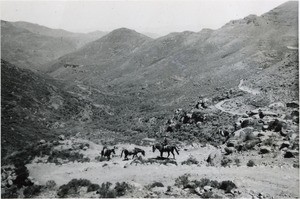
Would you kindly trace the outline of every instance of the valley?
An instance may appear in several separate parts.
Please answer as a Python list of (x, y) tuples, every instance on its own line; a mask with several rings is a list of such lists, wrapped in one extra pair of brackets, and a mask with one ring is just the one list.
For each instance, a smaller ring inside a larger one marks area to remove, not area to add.
[[(74, 33), (30, 23), (1, 21), (1, 193), (3, 198), (109, 198), (118, 197), (167, 198), (171, 197), (190, 198), (299, 198), (299, 99), (298, 3), (291, 0), (259, 16), (250, 15), (241, 19), (233, 20), (216, 30), (204, 29), (198, 32), (175, 32), (161, 37), (151, 38), (132, 29), (121, 28), (108, 32)], [(174, 157), (164, 152), (162, 158), (154, 145), (166, 143), (162, 148), (175, 147), (178, 151)], [(121, 155), (124, 148), (133, 151), (137, 148), (146, 153), (124, 159)], [(116, 153), (109, 154), (110, 160), (100, 154), (110, 149)]]

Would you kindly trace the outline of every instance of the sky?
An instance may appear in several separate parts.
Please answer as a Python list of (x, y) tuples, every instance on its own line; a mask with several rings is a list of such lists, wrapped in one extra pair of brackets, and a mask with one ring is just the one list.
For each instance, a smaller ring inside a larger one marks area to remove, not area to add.
[(99, 1), (30, 1), (1, 1), (1, 19), (9, 21), (25, 21), (42, 25), (52, 28), (56, 28), (63, 29), (74, 32), (109, 31), (123, 27), (133, 29), (139, 32), (148, 32), (160, 35), (164, 35), (171, 32), (179, 32), (187, 30), (197, 32), (204, 28), (218, 29), (231, 20), (243, 18), (251, 14), (260, 15), (287, 1), (285, 0), (187, 0), (183, 1), (173, 0), (145, 0)]

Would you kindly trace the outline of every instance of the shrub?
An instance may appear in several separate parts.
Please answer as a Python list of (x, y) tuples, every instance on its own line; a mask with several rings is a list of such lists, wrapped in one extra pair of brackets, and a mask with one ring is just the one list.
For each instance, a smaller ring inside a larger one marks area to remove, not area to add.
[(25, 188), (23, 193), (25, 198), (33, 198), (31, 197), (36, 196), (41, 192), (42, 186), (40, 185), (31, 185), (33, 186), (29, 186)]
[(116, 193), (116, 196), (120, 197), (121, 196), (125, 195), (126, 192), (130, 189), (131, 189), (131, 187), (128, 183), (124, 182), (121, 183), (117, 182), (114, 189)]
[(255, 164), (253, 160), (249, 160), (247, 164), (248, 167), (252, 167), (256, 165)]
[(1, 191), (1, 198), (18, 198), (18, 189), (16, 185), (12, 185), (12, 186), (6, 189), (4, 190), (6, 191)]
[(226, 157), (223, 157), (222, 161), (221, 159), (221, 166), (225, 167), (228, 166), (229, 166), (229, 165), (232, 161), (232, 160)]
[(96, 191), (100, 189), (100, 186), (97, 184), (90, 184), (87, 189), (87, 192), (91, 192)]
[(221, 189), (225, 191), (225, 193), (230, 193), (232, 189), (237, 188), (235, 184), (231, 181), (222, 181), (220, 184), (219, 190), (220, 189)]
[(238, 167), (242, 165), (240, 165), (240, 162), (241, 164), (240, 159), (237, 158), (233, 161), (235, 161), (235, 163)]
[(46, 187), (49, 189), (53, 189), (56, 185), (55, 181), (51, 180), (48, 180), (46, 183)]
[(219, 188), (220, 185), (218, 181), (214, 180), (210, 180), (206, 178), (202, 178), (200, 181), (196, 180), (193, 181), (197, 187), (201, 187), (202, 188), (206, 186), (210, 186), (214, 188)]
[(97, 192), (97, 194), (100, 194), (100, 197), (103, 198), (114, 198), (118, 195), (117, 194), (115, 190), (111, 190), (110, 187), (112, 184), (109, 182), (105, 182), (107, 183), (102, 183), (102, 184)]
[(58, 191), (57, 194), (61, 198), (66, 196), (67, 195), (71, 194), (75, 194), (77, 193), (79, 188), (82, 187), (87, 187), (91, 185), (92, 184), (89, 180), (83, 179), (72, 179), (69, 183), (64, 185), (60, 186)]
[(90, 160), (89, 158), (85, 158), (84, 159), (83, 154), (80, 153), (67, 150), (58, 151), (56, 150), (51, 153), (48, 158), (48, 162), (59, 164), (58, 159), (59, 158), (63, 160), (67, 160), (72, 162), (76, 161), (81, 162), (89, 162)]
[(185, 174), (181, 176), (179, 176), (179, 177), (175, 179), (175, 186), (179, 187), (184, 186), (182, 187), (186, 187), (190, 181), (189, 180), (188, 178), (191, 176), (189, 174)]
[(15, 171), (16, 172), (16, 176), (17, 176), (15, 180), (12, 182), (19, 188), (21, 188), (23, 186), (30, 186), (34, 184), (28, 179), (29, 173), (28, 169), (23, 165), (18, 167), (17, 167)]
[(157, 187), (164, 187), (164, 185), (160, 182), (156, 182), (152, 183), (150, 187), (152, 188)]
[(196, 166), (199, 162), (199, 161), (195, 159), (195, 158), (191, 156), (192, 157), (190, 157), (185, 161), (184, 161), (180, 164), (184, 165), (185, 163), (187, 165), (196, 164)]

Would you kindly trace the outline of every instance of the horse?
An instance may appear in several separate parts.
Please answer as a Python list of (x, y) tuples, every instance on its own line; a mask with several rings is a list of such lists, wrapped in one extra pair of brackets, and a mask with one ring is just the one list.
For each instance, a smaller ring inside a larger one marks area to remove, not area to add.
[(105, 148), (104, 146), (101, 152), (101, 157), (102, 157), (106, 156), (108, 161), (110, 160), (111, 153), (116, 154), (115, 152), (115, 148), (111, 149), (108, 149), (105, 145)]
[(135, 148), (132, 150), (123, 149), (121, 153), (121, 158), (124, 152), (125, 158), (124, 156), (124, 160), (128, 160), (128, 156), (127, 158), (128, 155), (133, 155), (132, 159), (140, 153), (144, 156), (145, 156), (145, 151), (139, 148)]
[(165, 146), (160, 143), (159, 143), (152, 145), (152, 149), (154, 153), (157, 148), (160, 152), (160, 156), (163, 157), (163, 152), (168, 152), (168, 154), (167, 158), (169, 158), (170, 152), (174, 155), (173, 156), (174, 160), (175, 158), (174, 149), (179, 156), (179, 153), (177, 147), (174, 145), (165, 145)]

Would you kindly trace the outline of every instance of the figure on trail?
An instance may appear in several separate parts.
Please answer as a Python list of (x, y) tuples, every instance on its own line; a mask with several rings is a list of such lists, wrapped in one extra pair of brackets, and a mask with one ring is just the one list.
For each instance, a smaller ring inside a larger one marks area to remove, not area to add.
[(108, 161), (112, 158), (110, 157), (112, 153), (115, 154), (115, 147), (112, 149), (110, 149), (106, 146), (104, 146), (101, 152), (101, 157), (102, 157), (106, 156)]
[(174, 145), (169, 145), (171, 144), (165, 145), (164, 145), (161, 143), (157, 143), (153, 145), (152, 146), (152, 150), (154, 153), (157, 148), (160, 152), (160, 157), (163, 157), (163, 153), (165, 152), (169, 153), (168, 154), (167, 158), (169, 158), (170, 153), (172, 153), (174, 160), (175, 158), (174, 150), (179, 156), (178, 148)]
[(133, 155), (132, 159), (134, 159), (140, 152), (144, 157), (145, 155), (145, 151), (139, 148), (135, 147), (133, 150), (123, 149), (121, 153), (121, 158), (124, 152), (125, 158), (124, 156), (124, 160), (128, 160), (128, 156), (131, 155)]

